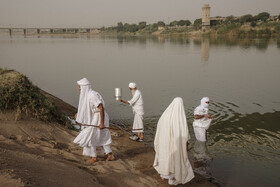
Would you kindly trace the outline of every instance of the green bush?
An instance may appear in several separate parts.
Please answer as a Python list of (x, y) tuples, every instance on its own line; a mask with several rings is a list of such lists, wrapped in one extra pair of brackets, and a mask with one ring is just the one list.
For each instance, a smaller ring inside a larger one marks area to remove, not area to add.
[(257, 26), (256, 25), (256, 22), (254, 20), (253, 23), (252, 21), (250, 25), (253, 27)]
[(240, 19), (241, 22), (251, 22), (253, 20), (253, 16), (250, 14), (245, 14), (247, 15), (243, 15)]
[(238, 28), (239, 26), (240, 28), (240, 24), (238, 23), (235, 23), (231, 24), (227, 24), (216, 27), (218, 28), (217, 31), (218, 34), (225, 34), (230, 31)]
[(48, 99), (41, 93), (39, 88), (35, 86), (29, 81), (27, 77), (20, 74), (16, 72), (9, 70), (5, 71), (1, 70), (0, 77), (0, 110), (11, 109), (16, 111), (15, 119), (18, 120), (21, 118), (22, 114), (44, 121), (54, 122), (58, 122), (65, 125), (70, 125), (64, 114)]
[(260, 36), (270, 36), (271, 34), (271, 33), (270, 29), (266, 28), (267, 29), (262, 29), (258, 30), (257, 34)]
[(277, 26), (276, 24), (274, 28), (276, 33), (279, 34), (280, 34), (280, 25), (278, 24)]
[(255, 21), (260, 21), (258, 20), (265, 21), (270, 17), (270, 14), (266, 12), (261, 12), (263, 13), (260, 13), (257, 15), (253, 17), (254, 22)]

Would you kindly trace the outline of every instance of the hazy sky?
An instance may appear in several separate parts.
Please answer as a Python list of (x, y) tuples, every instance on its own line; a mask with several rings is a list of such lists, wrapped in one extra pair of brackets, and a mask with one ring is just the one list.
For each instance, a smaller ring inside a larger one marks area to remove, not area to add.
[(192, 22), (197, 18), (201, 18), (201, 7), (205, 4), (210, 4), (211, 8), (211, 16), (227, 16), (231, 15), (240, 16), (248, 13), (255, 15), (264, 11), (268, 12), (272, 15), (280, 15), (280, 0), (0, 0), (0, 26), (22, 26), (49, 27), (53, 26), (74, 27), (90, 27), (113, 26), (117, 24), (120, 20), (124, 23), (138, 23), (141, 21), (147, 21), (147, 23), (153, 23), (158, 21), (162, 21), (168, 23), (174, 20), (187, 19), (191, 20)]

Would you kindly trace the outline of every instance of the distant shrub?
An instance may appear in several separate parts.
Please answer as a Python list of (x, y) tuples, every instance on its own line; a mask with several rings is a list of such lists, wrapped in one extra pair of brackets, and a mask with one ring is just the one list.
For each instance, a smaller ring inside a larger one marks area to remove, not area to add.
[(253, 23), (252, 21), (250, 25), (253, 27), (257, 26), (256, 25), (256, 22), (254, 20)]
[(271, 34), (271, 33), (270, 29), (266, 28), (267, 29), (262, 29), (258, 30), (257, 34), (260, 36), (270, 36)]
[(219, 34), (226, 34), (226, 33), (239, 27), (240, 27), (240, 24), (238, 23), (234, 23), (232, 24), (228, 24), (222, 25), (218, 27), (217, 32)]
[(251, 14), (247, 14), (243, 16), (240, 18), (241, 23), (242, 22), (249, 22), (253, 21), (253, 16)]
[(258, 20), (265, 21), (270, 17), (270, 14), (266, 12), (261, 12), (263, 13), (260, 13), (257, 15), (253, 17), (254, 22), (255, 21), (260, 21)]
[(278, 24), (279, 25), (275, 25), (274, 29), (277, 34), (280, 34), (280, 25)]

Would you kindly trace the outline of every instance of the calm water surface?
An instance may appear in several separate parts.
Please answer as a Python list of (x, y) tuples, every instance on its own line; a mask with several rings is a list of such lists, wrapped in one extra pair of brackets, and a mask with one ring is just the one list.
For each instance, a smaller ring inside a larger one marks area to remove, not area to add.
[(0, 38), (0, 67), (17, 70), (26, 75), (39, 87), (73, 105), (77, 107), (79, 94), (76, 81), (84, 77), (90, 80), (94, 89), (101, 93), (106, 103), (106, 108), (110, 116), (111, 120), (122, 125), (132, 125), (132, 113), (131, 108), (114, 100), (114, 88), (119, 87), (123, 88), (123, 98), (129, 100), (131, 96), (127, 86), (129, 82), (135, 81), (142, 92), (145, 104), (145, 116), (146, 140), (152, 142), (156, 124), (161, 114), (174, 98), (178, 96), (183, 98), (193, 144), (194, 138), (192, 126), (194, 108), (199, 104), (202, 97), (207, 96), (211, 98), (210, 113), (215, 118), (208, 132), (208, 140), (207, 144), (209, 155), (214, 158), (210, 165), (213, 175), (231, 186), (278, 186), (280, 182), (280, 85), (280, 41), (276, 39), (211, 39), (207, 38), (191, 39), (180, 37), (110, 37), (106, 36), (86, 37), (24, 37), (20, 35), (9, 36), (2, 34)]

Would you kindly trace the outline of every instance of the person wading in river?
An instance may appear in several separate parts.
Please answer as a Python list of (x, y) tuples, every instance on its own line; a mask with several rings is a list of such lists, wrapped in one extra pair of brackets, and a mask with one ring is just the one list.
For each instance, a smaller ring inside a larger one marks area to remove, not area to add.
[(201, 100), (201, 104), (195, 108), (194, 113), (194, 120), (193, 124), (195, 136), (197, 140), (202, 142), (206, 142), (206, 131), (209, 127), (211, 122), (213, 119), (208, 113), (208, 109), (210, 100), (208, 97), (203, 97)]
[(131, 106), (132, 106), (134, 116), (134, 120), (132, 130), (133, 133), (138, 133), (138, 136), (134, 135), (135, 136), (130, 137), (130, 139), (138, 141), (140, 141), (140, 142), (144, 140), (143, 132), (144, 132), (143, 120), (144, 110), (144, 104), (141, 92), (137, 89), (136, 85), (137, 84), (133, 82), (128, 84), (130, 85), (128, 86), (133, 96), (131, 100), (127, 101), (120, 99), (121, 102), (128, 104)]

